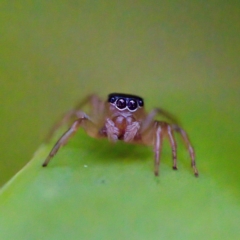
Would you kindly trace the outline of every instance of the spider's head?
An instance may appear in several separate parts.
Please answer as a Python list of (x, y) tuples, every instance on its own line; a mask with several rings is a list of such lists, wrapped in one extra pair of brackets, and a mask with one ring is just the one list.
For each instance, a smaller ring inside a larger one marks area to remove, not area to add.
[(143, 107), (144, 105), (144, 103), (143, 98), (139, 97), (139, 96), (127, 94), (117, 93), (112, 93), (108, 95), (108, 101), (112, 107), (113, 106), (116, 110), (121, 111), (134, 112)]

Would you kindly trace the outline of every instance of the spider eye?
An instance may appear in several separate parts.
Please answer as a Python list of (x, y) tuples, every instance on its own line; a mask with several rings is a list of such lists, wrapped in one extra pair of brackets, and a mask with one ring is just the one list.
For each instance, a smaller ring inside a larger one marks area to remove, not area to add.
[(121, 98), (117, 100), (116, 106), (120, 109), (124, 109), (126, 106), (126, 100), (122, 98)]
[(133, 110), (137, 109), (138, 105), (137, 106), (137, 101), (132, 99), (130, 101), (129, 99), (128, 106), (129, 110)]
[(139, 99), (138, 102), (139, 106), (143, 107), (144, 103), (142, 102), (144, 101)]
[(110, 97), (108, 101), (111, 103), (114, 103), (116, 100), (116, 98), (114, 97)]

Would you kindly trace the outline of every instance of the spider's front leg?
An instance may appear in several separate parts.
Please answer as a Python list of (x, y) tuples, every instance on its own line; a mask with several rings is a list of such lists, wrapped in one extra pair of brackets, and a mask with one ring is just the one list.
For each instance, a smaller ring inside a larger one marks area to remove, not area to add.
[[(72, 125), (60, 138), (54, 146), (46, 159), (42, 165), (44, 167), (46, 167), (51, 159), (57, 153), (60, 148), (61, 147), (67, 143), (70, 137), (72, 137), (81, 126), (85, 125), (89, 127), (89, 126), (94, 125), (86, 114), (81, 118), (77, 119)], [(88, 125), (89, 124), (91, 125)]]
[(46, 138), (47, 141), (49, 141), (57, 129), (66, 124), (70, 126), (70, 125), (73, 121), (74, 120), (82, 118), (85, 114), (84, 112), (80, 110), (83, 107), (88, 104), (92, 107), (93, 113), (96, 116), (101, 116), (104, 106), (104, 104), (98, 96), (94, 94), (90, 95), (89, 95), (86, 97), (81, 101), (72, 109), (65, 113), (59, 121), (55, 123), (51, 129), (50, 130)]

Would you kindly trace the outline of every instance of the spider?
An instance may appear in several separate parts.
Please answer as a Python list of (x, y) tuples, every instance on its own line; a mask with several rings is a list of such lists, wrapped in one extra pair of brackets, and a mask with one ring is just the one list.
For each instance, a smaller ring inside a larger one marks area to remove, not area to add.
[[(177, 156), (176, 152), (177, 148), (174, 132), (179, 132), (183, 140), (188, 149), (190, 155), (192, 168), (195, 176), (198, 176), (198, 172), (195, 161), (195, 153), (186, 132), (176, 124), (176, 121), (172, 115), (162, 109), (156, 108), (149, 113), (144, 110), (144, 99), (135, 95), (119, 93), (110, 93), (106, 102), (102, 100), (96, 95), (90, 95), (84, 100), (74, 109), (68, 112), (58, 124), (52, 130), (52, 132), (61, 125), (68, 122), (74, 118), (76, 119), (68, 130), (60, 137), (42, 165), (44, 167), (46, 167), (53, 156), (58, 152), (59, 148), (66, 144), (71, 136), (81, 127), (85, 130), (88, 135), (95, 138), (108, 138), (109, 141), (114, 142), (121, 140), (127, 143), (138, 143), (152, 146), (155, 152), (154, 171), (155, 176), (159, 176), (160, 153), (161, 153), (163, 138), (167, 137), (170, 143), (172, 149), (173, 169), (177, 171)], [(91, 109), (91, 114), (88, 115), (79, 109), (85, 105), (89, 102)], [(163, 115), (173, 123), (168, 123), (164, 121), (158, 121), (153, 118), (158, 114)]]

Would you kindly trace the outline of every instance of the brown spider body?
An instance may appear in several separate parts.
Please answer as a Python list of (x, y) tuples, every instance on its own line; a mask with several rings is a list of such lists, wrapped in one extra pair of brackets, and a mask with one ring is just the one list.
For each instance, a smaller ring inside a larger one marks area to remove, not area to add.
[[(146, 145), (152, 145), (155, 153), (155, 168), (154, 172), (156, 176), (159, 174), (160, 155), (162, 146), (163, 136), (168, 138), (172, 149), (173, 165), (173, 169), (177, 170), (177, 162), (176, 153), (177, 145), (173, 133), (174, 131), (179, 132), (188, 149), (191, 159), (191, 163), (195, 176), (198, 176), (198, 171), (196, 167), (194, 150), (185, 131), (176, 124), (176, 120), (168, 113), (160, 109), (153, 109), (148, 115), (144, 109), (144, 100), (139, 96), (127, 94), (113, 93), (108, 96), (108, 101), (103, 101), (95, 95), (92, 95), (87, 98), (78, 106), (73, 110), (67, 113), (62, 120), (53, 130), (61, 125), (75, 117), (76, 119), (69, 129), (62, 136), (57, 142), (51, 151), (43, 164), (45, 168), (52, 157), (56, 154), (60, 147), (66, 144), (68, 140), (80, 127), (84, 128), (88, 135), (97, 138), (107, 137), (111, 142), (115, 142), (119, 140), (129, 143), (140, 143)], [(171, 124), (161, 121), (154, 120), (154, 117), (158, 114), (162, 114), (175, 124)], [(87, 103), (90, 103), (92, 112), (89, 116), (80, 110), (79, 109)]]

